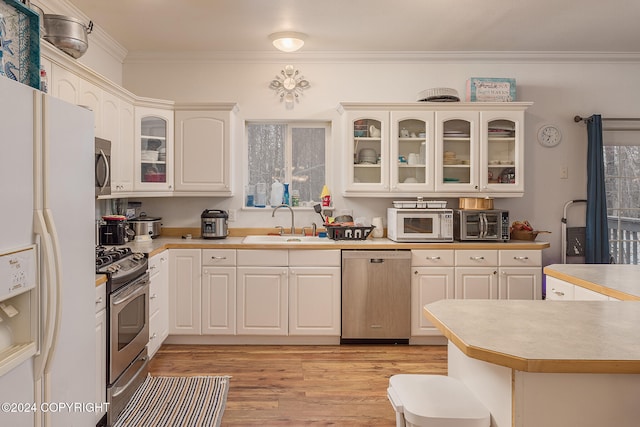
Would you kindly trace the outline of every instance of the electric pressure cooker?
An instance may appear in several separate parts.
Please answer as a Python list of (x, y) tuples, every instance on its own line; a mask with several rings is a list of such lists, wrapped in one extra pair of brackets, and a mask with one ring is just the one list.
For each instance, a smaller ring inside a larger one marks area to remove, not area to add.
[(215, 210), (205, 209), (201, 215), (201, 236), (205, 239), (223, 239), (227, 237), (228, 233), (228, 213), (223, 210)]

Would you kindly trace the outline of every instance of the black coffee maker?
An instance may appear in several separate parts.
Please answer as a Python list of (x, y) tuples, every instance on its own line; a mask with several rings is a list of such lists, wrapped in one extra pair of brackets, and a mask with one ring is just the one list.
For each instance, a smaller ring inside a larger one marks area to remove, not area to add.
[(104, 223), (99, 226), (99, 244), (104, 246), (117, 245), (123, 245), (133, 238), (136, 234), (131, 230), (130, 230), (126, 221), (126, 217), (121, 215), (102, 216)]

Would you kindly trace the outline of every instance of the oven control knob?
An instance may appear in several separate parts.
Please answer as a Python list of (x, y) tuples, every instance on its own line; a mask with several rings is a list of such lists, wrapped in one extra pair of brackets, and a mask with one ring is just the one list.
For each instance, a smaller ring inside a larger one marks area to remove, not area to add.
[(133, 256), (134, 259), (137, 260), (144, 259), (145, 257), (146, 256), (142, 253), (134, 253)]

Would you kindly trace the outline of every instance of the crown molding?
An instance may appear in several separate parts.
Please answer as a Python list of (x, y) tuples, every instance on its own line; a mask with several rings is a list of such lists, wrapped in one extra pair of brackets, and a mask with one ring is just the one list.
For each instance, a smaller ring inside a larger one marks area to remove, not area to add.
[(131, 51), (124, 62), (129, 64), (146, 63), (182, 63), (186, 62), (197, 63), (280, 63), (284, 62), (309, 63), (472, 63), (476, 62), (489, 63), (640, 63), (640, 53), (624, 52), (472, 52), (417, 52), (413, 51), (397, 52), (301, 52), (291, 53), (243, 52), (153, 52)]

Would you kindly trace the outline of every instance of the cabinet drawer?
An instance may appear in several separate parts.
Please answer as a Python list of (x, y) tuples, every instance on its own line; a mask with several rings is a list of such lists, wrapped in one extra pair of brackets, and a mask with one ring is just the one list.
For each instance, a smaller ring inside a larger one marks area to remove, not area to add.
[(237, 266), (288, 266), (288, 250), (248, 250), (237, 250)]
[(339, 267), (341, 264), (341, 250), (289, 250), (289, 266), (332, 266)]
[(236, 266), (236, 251), (229, 249), (202, 249), (202, 266)]
[(413, 266), (454, 266), (454, 250), (411, 250), (412, 255), (411, 264)]
[(106, 284), (104, 283), (95, 288), (96, 293), (95, 302), (95, 312), (97, 313), (102, 310), (106, 309)]
[(498, 266), (498, 250), (455, 250), (455, 266)]
[(499, 266), (541, 266), (542, 263), (541, 258), (541, 251), (535, 250), (499, 250)]
[(546, 276), (546, 300), (574, 301), (574, 285), (550, 276)]

